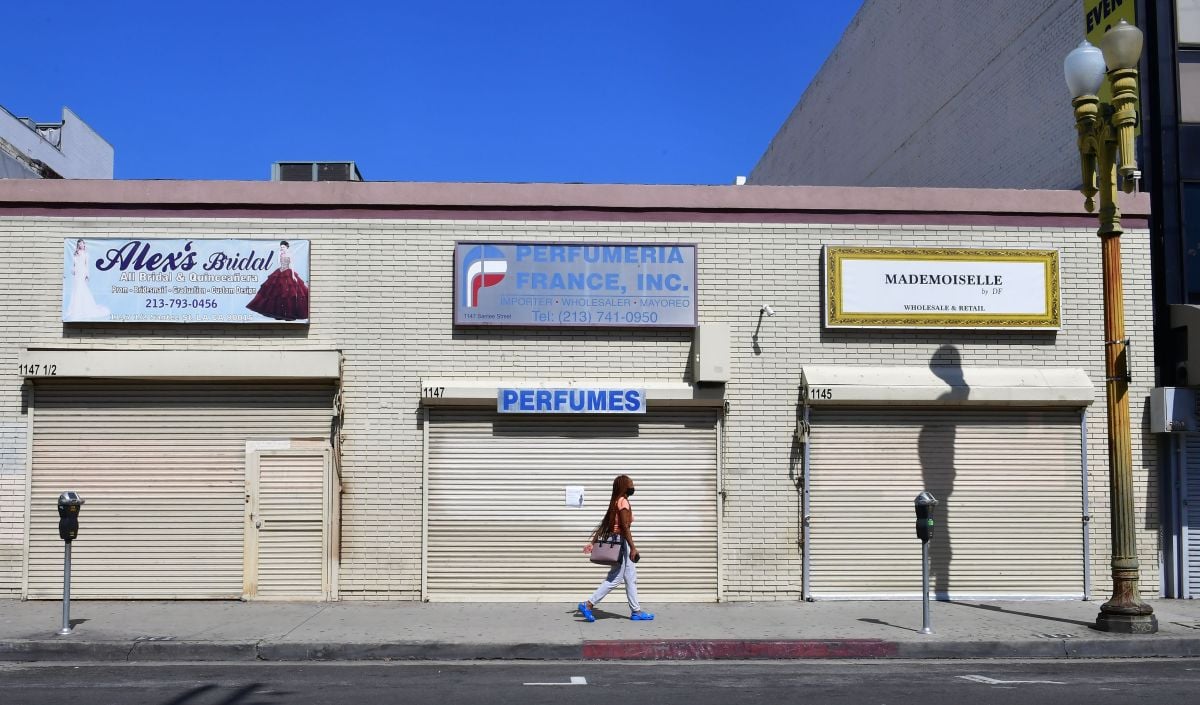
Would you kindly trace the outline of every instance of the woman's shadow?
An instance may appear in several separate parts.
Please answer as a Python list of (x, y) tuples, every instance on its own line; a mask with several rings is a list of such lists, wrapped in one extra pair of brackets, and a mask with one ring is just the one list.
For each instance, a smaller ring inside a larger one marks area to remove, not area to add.
[[(955, 452), (956, 431), (954, 423), (952, 419), (946, 421), (928, 422), (921, 429), (918, 440), (918, 453), (924, 490), (930, 492), (939, 502), (934, 511), (934, 532), (930, 542), (930, 562), (931, 580), (937, 600), (948, 600), (950, 592), (950, 569), (953, 558), (952, 536), (949, 527), (953, 509), (952, 498), (956, 479)], [(969, 394), (969, 388), (963, 376), (960, 353), (955, 346), (946, 344), (940, 347), (931, 358), (930, 370), (951, 388), (938, 396), (939, 401), (950, 404), (965, 401)]]

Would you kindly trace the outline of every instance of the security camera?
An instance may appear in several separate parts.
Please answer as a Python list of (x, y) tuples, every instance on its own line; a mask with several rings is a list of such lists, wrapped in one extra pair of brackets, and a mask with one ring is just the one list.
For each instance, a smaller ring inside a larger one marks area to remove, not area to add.
[(775, 312), (771, 306), (767, 305), (763, 305), (760, 310), (760, 313), (764, 313), (768, 316), (771, 317), (775, 315)]

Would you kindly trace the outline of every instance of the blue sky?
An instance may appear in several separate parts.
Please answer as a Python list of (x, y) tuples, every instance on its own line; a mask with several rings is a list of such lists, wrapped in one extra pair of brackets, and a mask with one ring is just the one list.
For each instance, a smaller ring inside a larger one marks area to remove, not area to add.
[(606, 3), (450, 0), (440, 2), (172, 1), (70, 1), (49, 5), (15, 1), (6, 6), (6, 69), (0, 101), (10, 112), (42, 122), (56, 121), (66, 104), (116, 147), (116, 178), (268, 179), (271, 163), (283, 160), (355, 160), (367, 180), (629, 183), (726, 183), (750, 171), (861, 4), (860, 0), (616, 1)]

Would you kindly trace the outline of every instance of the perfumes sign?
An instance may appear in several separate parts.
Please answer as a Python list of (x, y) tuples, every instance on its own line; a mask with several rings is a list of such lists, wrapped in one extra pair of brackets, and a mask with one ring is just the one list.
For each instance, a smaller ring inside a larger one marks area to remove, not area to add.
[(152, 323), (307, 323), (309, 319), (309, 242), (300, 240), (269, 240), (113, 239), (71, 238), (64, 240), (62, 320), (66, 322)]
[(831, 247), (825, 248), (825, 324), (830, 327), (1057, 329), (1061, 324), (1058, 251), (1054, 250), (1013, 250)]

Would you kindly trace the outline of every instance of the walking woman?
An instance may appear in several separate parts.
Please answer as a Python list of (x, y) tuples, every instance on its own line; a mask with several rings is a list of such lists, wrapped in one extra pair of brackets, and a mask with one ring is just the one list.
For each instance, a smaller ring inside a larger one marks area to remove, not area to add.
[[(595, 617), (591, 609), (615, 587), (624, 581), (628, 604), (631, 610), (631, 619), (637, 621), (654, 620), (654, 615), (641, 609), (637, 595), (637, 575), (635, 563), (640, 559), (631, 531), (633, 516), (629, 498), (636, 492), (633, 480), (628, 475), (619, 475), (614, 480), (611, 498), (604, 517), (593, 533), (592, 540), (612, 534), (620, 534), (622, 541), (619, 563), (611, 567), (605, 579), (589, 599), (576, 606), (587, 622), (595, 622)], [(591, 549), (590, 541), (587, 550)]]

